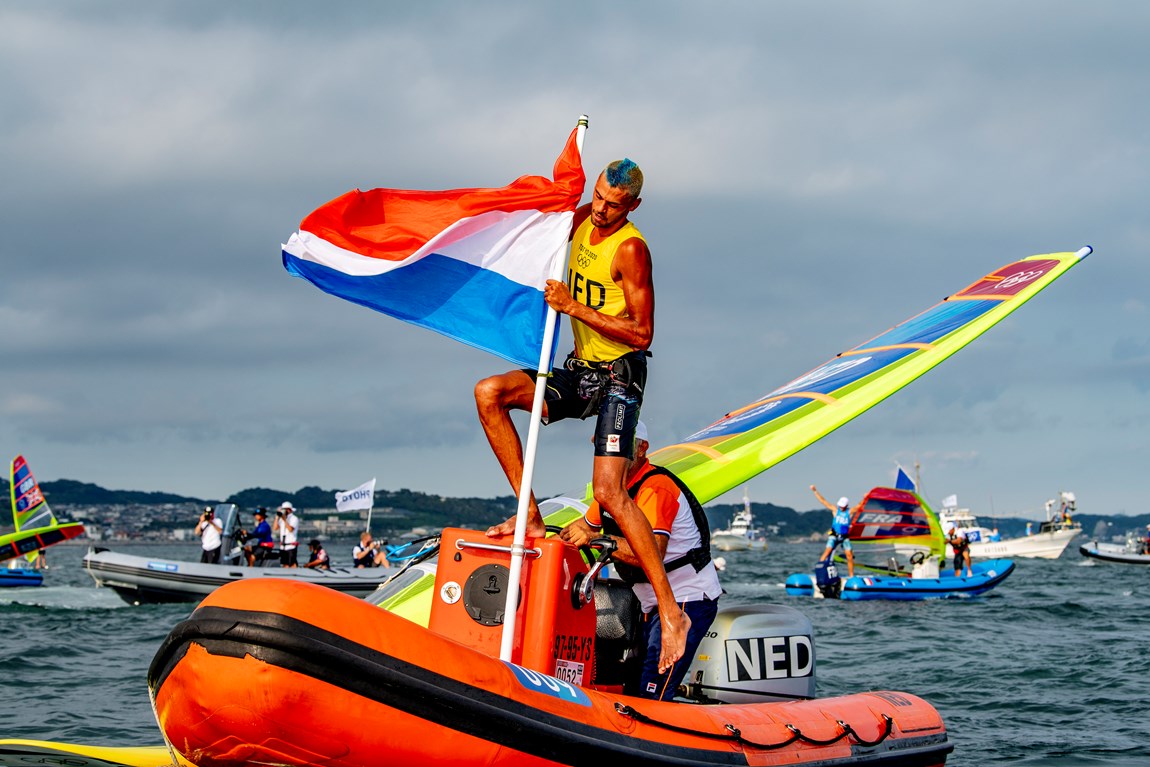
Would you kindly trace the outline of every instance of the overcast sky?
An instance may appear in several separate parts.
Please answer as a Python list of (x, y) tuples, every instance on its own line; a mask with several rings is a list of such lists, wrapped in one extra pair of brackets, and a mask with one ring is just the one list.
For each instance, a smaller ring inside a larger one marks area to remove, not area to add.
[[(1150, 5), (1130, 2), (580, 2), (54, 2), (7, 0), (0, 5), (0, 452), (25, 455), (39, 480), (70, 478), (109, 487), (219, 497), (253, 486), (351, 488), (375, 476), (381, 489), (407, 488), (453, 496), (496, 496), (510, 493), (478, 425), (471, 394), (475, 380), (508, 368), (506, 362), (323, 293), (283, 271), (279, 249), (309, 211), (349, 189), (501, 186), (526, 173), (547, 174), (580, 112), (591, 116), (584, 161), (592, 177), (609, 161), (628, 155), (642, 166), (648, 182), (635, 220), (652, 245), (657, 301), (655, 344), (645, 414), (655, 447), (676, 441), (1019, 257), (1093, 246), (1096, 252), (1004, 322), (891, 399), (749, 483), (752, 500), (814, 509), (808, 485), (853, 499), (918, 461), (925, 493), (934, 501), (954, 492), (979, 515), (1040, 517), (1045, 499), (1072, 489), (1083, 512), (1147, 512), (1142, 472), (1150, 468), (1150, 227)], [(544, 429), (535, 488), (545, 496), (571, 490), (589, 478), (591, 424), (574, 422)]]

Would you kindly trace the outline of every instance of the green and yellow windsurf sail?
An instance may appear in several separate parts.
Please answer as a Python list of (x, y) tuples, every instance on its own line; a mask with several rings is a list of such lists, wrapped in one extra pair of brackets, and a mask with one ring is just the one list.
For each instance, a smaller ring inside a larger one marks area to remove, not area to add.
[(676, 473), (704, 503), (734, 488), (827, 435), (924, 374), (988, 330), (1091, 253), (1089, 246), (1076, 252), (1036, 255), (1004, 266), (943, 300), (937, 305), (854, 348), (841, 353), (820, 366), (751, 403), (728, 413), (720, 420), (676, 444), (651, 452), (650, 459)]
[(0, 562), (23, 555), (33, 562), (37, 553), (48, 546), (82, 535), (85, 529), (80, 522), (59, 522), (53, 514), (23, 456), (17, 456), (11, 463), (11, 497), (14, 532), (0, 537)]
[[(681, 441), (648, 454), (652, 462), (669, 468), (686, 483), (703, 504), (772, 467), (840, 427), (926, 373), (1006, 317), (1092, 252), (1088, 246), (1078, 251), (1033, 256), (1003, 266), (923, 312), (856, 347), (839, 354), (827, 362), (745, 406), (729, 412), (718, 421)], [(386, 609), (402, 610), (413, 620), (426, 622), (432, 591), (425, 582), (431, 570), (401, 588), (386, 591), (387, 596), (377, 602)], [(590, 483), (569, 494), (542, 502), (539, 509), (548, 525), (564, 526), (582, 514), (592, 499)]]

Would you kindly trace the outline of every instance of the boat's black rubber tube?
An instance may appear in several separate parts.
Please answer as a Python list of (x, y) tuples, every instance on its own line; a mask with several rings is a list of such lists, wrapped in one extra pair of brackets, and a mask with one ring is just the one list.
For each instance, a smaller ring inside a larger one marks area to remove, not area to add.
[[(740, 752), (692, 748), (639, 739), (552, 714), (369, 648), (300, 620), (278, 614), (204, 606), (173, 629), (153, 659), (148, 672), (148, 684), (155, 695), (193, 642), (212, 654), (234, 657), (249, 655), (261, 661), (348, 690), (356, 694), (438, 725), (565, 765), (593, 767), (625, 762), (631, 765), (747, 765), (746, 757)], [(878, 748), (852, 745), (851, 757), (818, 761), (815, 765), (903, 765), (913, 767), (938, 764), (953, 747), (942, 732), (929, 735), (888, 741)]]

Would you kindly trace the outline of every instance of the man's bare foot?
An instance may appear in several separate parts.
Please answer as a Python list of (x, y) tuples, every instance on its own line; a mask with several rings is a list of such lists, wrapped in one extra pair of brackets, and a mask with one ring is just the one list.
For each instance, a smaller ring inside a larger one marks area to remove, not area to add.
[[(544, 521), (536, 508), (529, 512), (525, 536), (530, 538), (546, 536)], [(490, 527), (486, 532), (487, 537), (509, 536), (514, 534), (517, 518), (513, 516), (501, 524)]]
[(670, 622), (664, 619), (662, 620), (661, 643), (661, 649), (659, 665), (659, 672), (664, 673), (674, 665), (683, 655), (686, 649), (687, 637), (691, 624), (691, 619), (681, 610), (678, 614), (679, 619), (674, 626), (670, 626)]

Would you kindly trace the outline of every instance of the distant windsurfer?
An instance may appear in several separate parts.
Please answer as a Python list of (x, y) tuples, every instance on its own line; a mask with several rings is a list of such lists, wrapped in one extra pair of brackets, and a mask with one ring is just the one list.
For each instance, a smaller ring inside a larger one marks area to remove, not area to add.
[[(648, 350), (654, 333), (654, 295), (651, 254), (643, 236), (627, 216), (641, 204), (642, 172), (633, 161), (627, 159), (611, 162), (596, 180), (591, 202), (580, 207), (574, 215), (566, 283), (548, 279), (544, 295), (549, 306), (571, 318), (575, 349), (562, 366), (550, 371), (542, 417), (545, 424), (568, 418), (597, 417), (592, 485), (595, 500), (614, 517), (656, 593), (663, 629), (659, 671), (669, 668), (683, 655), (690, 621), (675, 602), (649, 522), (626, 492), (626, 467), (633, 457), (634, 437), (646, 383)], [(536, 372), (519, 369), (479, 381), (474, 390), (480, 420), (495, 455), (516, 493), (520, 492), (524, 463), (522, 443), (511, 418), (512, 410), (532, 410)], [(534, 496), (529, 499), (528, 537), (541, 537), (546, 531)], [(515, 518), (487, 530), (489, 536), (513, 535)]]
[(819, 561), (826, 561), (831, 558), (835, 549), (841, 546), (848, 565), (848, 576), (853, 577), (853, 553), (849, 535), (851, 516), (849, 499), (845, 496), (840, 498), (837, 505), (832, 505), (823, 497), (814, 484), (809, 487), (823, 505), (834, 513), (831, 529), (828, 534), (826, 547)]

